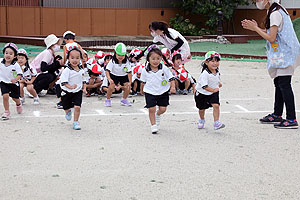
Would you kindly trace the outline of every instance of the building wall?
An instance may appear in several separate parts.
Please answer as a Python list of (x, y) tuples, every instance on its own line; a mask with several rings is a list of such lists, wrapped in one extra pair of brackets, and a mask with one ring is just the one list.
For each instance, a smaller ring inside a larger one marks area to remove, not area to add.
[(149, 35), (148, 26), (150, 22), (155, 20), (168, 22), (170, 18), (175, 16), (177, 12), (177, 9), (164, 9), (164, 16), (161, 15), (161, 9), (124, 9), (102, 8), (67, 8), (33, 7), (0, 7), (0, 35), (7, 35), (26, 36), (31, 35), (47, 35), (51, 33), (58, 35), (62, 35), (67, 30), (72, 30), (78, 35), (86, 36), (101, 35)]

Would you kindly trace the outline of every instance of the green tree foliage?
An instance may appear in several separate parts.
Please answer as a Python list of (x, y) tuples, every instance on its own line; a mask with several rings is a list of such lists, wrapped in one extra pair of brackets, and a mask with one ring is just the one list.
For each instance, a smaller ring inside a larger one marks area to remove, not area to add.
[(218, 11), (222, 11), (223, 13), (223, 19), (228, 20), (232, 18), (234, 10), (240, 5), (249, 5), (249, 0), (177, 0), (173, 2), (176, 8), (177, 7), (183, 10), (185, 14), (200, 14), (205, 16), (206, 20), (206, 26), (210, 27), (212, 31), (213, 30), (214, 30), (217, 24), (218, 18)]

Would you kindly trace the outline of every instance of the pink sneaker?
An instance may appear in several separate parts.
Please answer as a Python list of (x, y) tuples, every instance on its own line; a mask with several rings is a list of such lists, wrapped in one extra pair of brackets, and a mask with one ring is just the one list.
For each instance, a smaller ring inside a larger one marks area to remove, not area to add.
[(18, 105), (20, 106), (16, 106), (17, 113), (20, 114), (22, 113), (22, 104)]
[(1, 119), (4, 120), (8, 120), (10, 117), (10, 112), (7, 110), (2, 114)]
[(198, 129), (203, 129), (204, 128), (205, 120), (203, 119), (199, 119), (198, 124)]

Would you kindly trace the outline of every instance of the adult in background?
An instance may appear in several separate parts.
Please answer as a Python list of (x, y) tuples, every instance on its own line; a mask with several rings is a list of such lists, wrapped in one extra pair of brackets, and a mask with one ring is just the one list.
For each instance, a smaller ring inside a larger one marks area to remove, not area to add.
[(171, 28), (164, 22), (157, 21), (153, 21), (149, 26), (149, 30), (151, 31), (151, 35), (154, 37), (153, 41), (154, 43), (161, 42), (166, 47), (171, 50), (171, 54), (172, 53), (177, 50), (181, 53), (183, 60), (183, 64), (189, 61), (191, 58), (190, 48), (188, 43), (186, 39), (177, 31)]
[[(279, 4), (279, 0), (257, 0), (256, 3), (257, 8), (262, 10), (267, 9), (267, 16), (264, 29), (259, 28), (255, 20), (248, 20), (246, 19), (241, 22), (244, 29), (248, 29), (257, 33), (267, 41), (267, 55), (268, 61), (267, 66), (270, 76), (274, 79), (275, 91), (275, 95), (274, 112), (260, 119), (260, 122), (265, 123), (275, 123), (274, 128), (298, 128), (296, 117), (294, 96), (291, 84), (292, 75), (294, 74), (295, 67), (299, 65), (300, 57), (300, 45), (295, 33), (290, 17), (287, 11), (283, 6)], [(286, 119), (282, 118), (284, 104), (286, 108)]]
[(55, 36), (54, 34), (49, 34), (44, 40), (44, 41), (46, 45), (46, 49), (39, 54), (31, 63), (31, 66), (35, 68), (38, 73), (40, 73), (35, 80), (33, 84), (35, 89), (37, 93), (40, 93), (44, 88), (44, 90), (48, 90), (49, 89), (49, 85), (56, 80), (59, 70), (63, 65), (63, 61), (61, 56), (55, 56), (55, 53), (59, 51), (60, 49), (60, 39)]

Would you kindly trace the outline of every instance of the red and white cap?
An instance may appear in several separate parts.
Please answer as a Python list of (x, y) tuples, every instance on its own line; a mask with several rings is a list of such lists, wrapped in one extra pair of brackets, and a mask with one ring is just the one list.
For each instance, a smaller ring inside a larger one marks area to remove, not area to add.
[(97, 64), (93, 64), (91, 67), (91, 71), (94, 73), (99, 74), (101, 74), (101, 67)]
[(143, 64), (139, 63), (137, 63), (134, 67), (133, 74), (137, 74), (135, 73), (141, 74), (142, 70), (145, 66)]
[(172, 59), (175, 55), (179, 55), (182, 56), (180, 52), (178, 51), (174, 51), (172, 54)]
[(17, 51), (17, 55), (23, 55), (27, 57), (28, 59), (28, 55), (25, 49), (20, 49)]
[(142, 52), (140, 49), (136, 48), (134, 49), (130, 52), (130, 55), (134, 55), (134, 57), (135, 57), (141, 54)]
[(164, 49), (161, 49), (162, 54), (165, 55), (171, 55), (171, 53), (170, 49), (166, 48), (162, 48)]
[(106, 52), (105, 57), (108, 56), (113, 56), (113, 53), (109, 53), (111, 52), (107, 53)]
[(66, 31), (63, 35), (64, 38), (67, 34), (70, 34), (74, 36), (75, 36), (75, 32), (74, 34), (73, 32), (68, 30), (69, 31)]
[(95, 57), (102, 58), (106, 55), (105, 54), (103, 51), (98, 51), (95, 56)]

